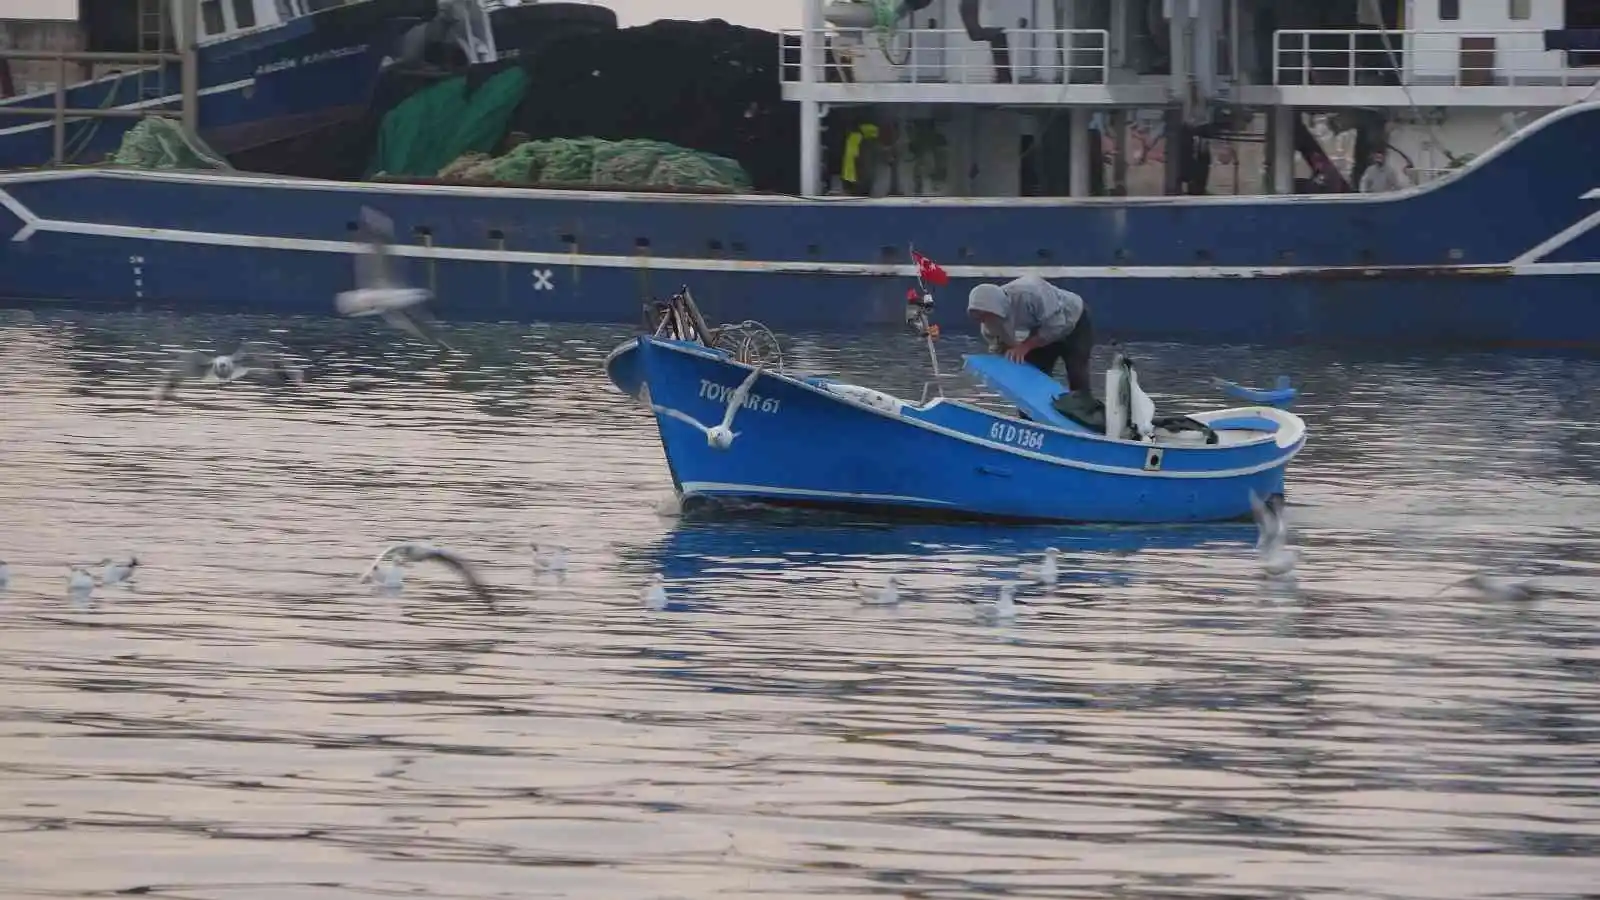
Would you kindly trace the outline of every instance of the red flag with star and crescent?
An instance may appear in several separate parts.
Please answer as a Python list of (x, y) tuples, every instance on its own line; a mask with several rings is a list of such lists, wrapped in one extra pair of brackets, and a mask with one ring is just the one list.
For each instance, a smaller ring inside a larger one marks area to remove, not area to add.
[(933, 286), (943, 286), (949, 283), (949, 276), (939, 265), (927, 257), (915, 251), (911, 251), (918, 270), (918, 276), (925, 284)]

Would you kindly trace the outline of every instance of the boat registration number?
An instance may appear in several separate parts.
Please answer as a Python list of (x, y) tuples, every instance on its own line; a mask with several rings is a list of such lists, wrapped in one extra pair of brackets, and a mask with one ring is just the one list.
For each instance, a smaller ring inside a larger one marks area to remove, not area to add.
[(1026, 449), (1043, 449), (1045, 437), (1043, 432), (1017, 426), (1004, 422), (996, 422), (991, 425), (989, 433), (991, 439), (1017, 445)]
[[(702, 378), (700, 385), (699, 397), (723, 404), (727, 404), (737, 387), (718, 384)], [(752, 393), (746, 396), (742, 408), (753, 412), (774, 413), (778, 411), (779, 401), (774, 398), (762, 396)]]

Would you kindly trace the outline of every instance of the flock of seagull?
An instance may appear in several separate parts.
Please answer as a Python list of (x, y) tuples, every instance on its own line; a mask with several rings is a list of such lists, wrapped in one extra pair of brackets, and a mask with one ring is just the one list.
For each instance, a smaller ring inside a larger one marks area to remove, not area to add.
[[(355, 255), (356, 288), (335, 296), (335, 307), (341, 315), (352, 318), (377, 317), (393, 327), (423, 341), (454, 350), (441, 333), (426, 306), (433, 299), (431, 290), (408, 286), (395, 274), (392, 261), (393, 221), (372, 208), (362, 208), (356, 234), (365, 251)], [(270, 342), (247, 341), (229, 354), (209, 354), (196, 350), (183, 351), (155, 391), (157, 403), (172, 399), (179, 386), (191, 379), (205, 385), (219, 385), (252, 378), (273, 386), (296, 385), (304, 382), (304, 369), (290, 363), (286, 355)]]

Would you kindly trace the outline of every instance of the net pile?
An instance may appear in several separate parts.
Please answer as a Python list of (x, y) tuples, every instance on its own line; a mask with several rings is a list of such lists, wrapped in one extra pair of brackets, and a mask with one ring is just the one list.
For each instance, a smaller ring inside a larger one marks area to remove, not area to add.
[(212, 169), (225, 168), (222, 164), (204, 156), (191, 147), (183, 132), (181, 124), (172, 119), (153, 117), (142, 119), (124, 134), (120, 147), (110, 158), (112, 165), (149, 169)]
[(570, 38), (545, 47), (526, 64), (531, 86), (509, 127), (533, 139), (592, 137), (612, 141), (648, 139), (739, 161), (755, 190), (792, 192), (798, 189), (799, 118), (796, 105), (782, 100), (777, 34), (712, 20), (694, 22), (665, 20), (637, 27)]
[(430, 177), (467, 151), (486, 152), (499, 144), (505, 134), (507, 122), (529, 88), (527, 76), (521, 69), (503, 62), (477, 68), (481, 70), (499, 69), (481, 81), (460, 75), (426, 87), (399, 103), (384, 117), (368, 172), (375, 174)]
[(556, 138), (524, 142), (498, 158), (475, 153), (462, 156), (439, 172), (439, 178), (463, 181), (558, 187), (679, 188), (746, 191), (752, 187), (749, 175), (735, 160), (654, 140), (636, 139), (609, 141), (596, 138)]

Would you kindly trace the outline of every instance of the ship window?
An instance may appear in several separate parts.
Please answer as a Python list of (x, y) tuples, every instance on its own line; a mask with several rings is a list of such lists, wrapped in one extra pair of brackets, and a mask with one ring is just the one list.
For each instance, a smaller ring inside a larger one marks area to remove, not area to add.
[(254, 27), (257, 23), (254, 6), (254, 0), (233, 0), (233, 8), (236, 28), (242, 29)]
[(1444, 21), (1455, 21), (1460, 19), (1460, 5), (1459, 0), (1440, 0), (1439, 5), (1439, 18)]
[(226, 30), (221, 7), (220, 0), (204, 0), (201, 5), (201, 13), (203, 29), (206, 35), (217, 35)]
[(1531, 18), (1531, 0), (1509, 0), (1509, 18), (1513, 20), (1527, 20)]

